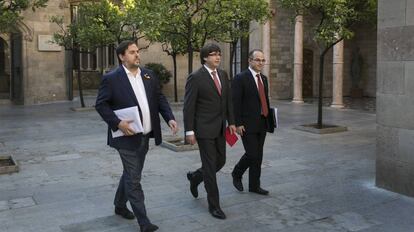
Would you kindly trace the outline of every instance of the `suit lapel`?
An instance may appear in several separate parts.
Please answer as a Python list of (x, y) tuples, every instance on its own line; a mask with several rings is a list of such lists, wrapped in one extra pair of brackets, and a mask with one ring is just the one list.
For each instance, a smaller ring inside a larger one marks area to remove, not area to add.
[(128, 96), (133, 100), (136, 105), (139, 105), (136, 97), (130, 82), (129, 81), (128, 77), (125, 71), (123, 66), (120, 66), (117, 71), (119, 76), (120, 81), (123, 87), (123, 89), (125, 89)]
[(268, 85), (266, 77), (261, 74), (260, 74), (262, 82), (263, 83), (266, 97), (267, 99), (268, 93)]
[(226, 83), (225, 76), (222, 72), (217, 69), (218, 74), (221, 86), (221, 96), (223, 96), (225, 91), (226, 91), (225, 84)]
[(145, 90), (147, 98), (148, 104), (150, 107), (152, 99), (151, 94), (151, 85), (150, 80), (151, 82), (151, 77), (148, 72), (144, 69), (141, 69), (141, 75), (142, 81), (144, 85)]
[(246, 75), (248, 83), (249, 86), (253, 86), (251, 87), (254, 88), (254, 91), (258, 98), (260, 99), (260, 98), (257, 85), (255, 79), (255, 78), (251, 72), (250, 70), (245, 71), (247, 72)]
[[(202, 70), (206, 79), (207, 77), (208, 79), (207, 81), (216, 94), (220, 97), (220, 94), (219, 94), (214, 82), (214, 81), (211, 76), (208, 70), (207, 70), (203, 65)], [(221, 80), (220, 75), (219, 73), (217, 75), (219, 76), (220, 82)], [(223, 91), (223, 88), (222, 89)]]

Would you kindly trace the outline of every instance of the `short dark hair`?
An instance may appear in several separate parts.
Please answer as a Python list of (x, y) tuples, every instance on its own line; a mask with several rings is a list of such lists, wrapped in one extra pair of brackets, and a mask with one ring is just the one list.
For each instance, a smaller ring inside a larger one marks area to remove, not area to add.
[(258, 52), (265, 53), (260, 49), (254, 49), (250, 51), (248, 55), (249, 59), (253, 59), (254, 57), (253, 58), (254, 52)]
[(124, 55), (126, 50), (127, 50), (130, 45), (135, 44), (136, 46), (136, 43), (134, 41), (130, 40), (125, 40), (120, 43), (119, 44), (116, 49), (116, 52), (117, 56), (122, 55), (120, 54)]
[(210, 43), (203, 46), (200, 51), (200, 59), (202, 66), (205, 62), (204, 58), (207, 58), (211, 52), (217, 52), (221, 53), (221, 49), (220, 48), (217, 44), (211, 43)]

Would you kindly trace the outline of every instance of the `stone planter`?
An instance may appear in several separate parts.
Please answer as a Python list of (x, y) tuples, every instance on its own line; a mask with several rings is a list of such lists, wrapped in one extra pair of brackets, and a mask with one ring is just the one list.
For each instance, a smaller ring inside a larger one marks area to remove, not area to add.
[(177, 152), (187, 151), (198, 150), (198, 146), (197, 144), (193, 145), (188, 144), (184, 144), (184, 139), (181, 137), (166, 137), (168, 138), (164, 138), (162, 143), (161, 146), (174, 151)]
[(347, 127), (335, 125), (331, 125), (327, 124), (322, 125), (322, 128), (317, 128), (317, 124), (308, 124), (304, 125), (297, 126), (293, 129), (295, 129), (312, 133), (319, 134), (324, 134), (337, 133), (347, 131)]
[(17, 164), (12, 157), (13, 156), (0, 156), (0, 174), (5, 174), (9, 173), (18, 172), (19, 170), (19, 168)]

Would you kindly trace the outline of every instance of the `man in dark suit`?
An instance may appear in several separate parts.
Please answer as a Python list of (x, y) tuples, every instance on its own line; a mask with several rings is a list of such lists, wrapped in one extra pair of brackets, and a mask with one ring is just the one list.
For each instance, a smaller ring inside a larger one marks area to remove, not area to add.
[(218, 69), (221, 57), (221, 49), (215, 44), (206, 44), (200, 51), (200, 56), (202, 67), (189, 75), (185, 87), (184, 108), (183, 112), (186, 137), (186, 141), (191, 144), (198, 143), (202, 165), (202, 167), (193, 172), (188, 172), (187, 177), (190, 182), (190, 191), (196, 199), (198, 196), (198, 186), (203, 180), (206, 189), (210, 215), (220, 219), (225, 219), (226, 217), (219, 204), (219, 192), (216, 179), (216, 173), (225, 165), (225, 139), (224, 135), (227, 121), (231, 133), (235, 133), (234, 119), (233, 112), (230, 87), (228, 77), (225, 71)]
[(265, 140), (266, 132), (274, 132), (274, 123), (269, 105), (268, 90), (268, 84), (267, 77), (260, 73), (264, 66), (265, 62), (264, 55), (261, 50), (256, 49), (249, 52), (249, 68), (246, 70), (236, 75), (232, 83), (232, 89), (235, 119), (237, 132), (241, 136), (245, 152), (234, 168), (232, 174), (234, 187), (238, 190), (243, 192), (242, 176), (247, 169), (249, 169), (249, 191), (266, 196), (270, 193), (260, 186), (261, 167), (263, 155), (263, 147)]
[[(149, 142), (150, 137), (155, 139), (155, 144), (159, 145), (161, 141), (160, 113), (171, 129), (175, 134), (177, 131), (177, 125), (170, 107), (165, 97), (160, 91), (160, 87), (158, 77), (150, 70), (139, 67), (140, 61), (139, 50), (134, 41), (124, 41), (119, 44), (116, 50), (118, 57), (122, 63), (117, 69), (103, 76), (96, 102), (96, 109), (103, 119), (108, 125), (108, 145), (118, 150), (123, 164), (123, 173), (116, 193), (114, 202), (115, 208), (115, 213), (127, 219), (134, 219), (134, 214), (139, 222), (141, 232), (148, 232), (158, 230), (157, 226), (151, 223), (147, 216), (144, 201), (144, 195), (141, 184), (141, 175), (144, 164), (146, 154), (148, 150)], [(143, 128), (143, 132), (138, 133), (132, 129), (130, 124), (134, 120), (120, 120), (113, 111), (138, 106), (139, 114)], [(121, 130), (125, 136), (113, 138), (111, 131)], [(126, 205), (128, 200), (132, 206), (133, 213), (129, 211)]]

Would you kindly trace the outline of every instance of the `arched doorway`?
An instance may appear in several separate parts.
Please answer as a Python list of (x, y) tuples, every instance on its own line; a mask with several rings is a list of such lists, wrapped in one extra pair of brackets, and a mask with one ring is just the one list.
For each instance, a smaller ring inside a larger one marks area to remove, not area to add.
[(11, 83), (10, 81), (11, 89), (11, 94), (10, 98), (14, 104), (24, 104), (23, 83), (23, 76), (22, 47), (22, 41), (23, 37), (21, 33), (12, 33), (10, 38), (11, 50)]
[(313, 97), (313, 51), (310, 49), (304, 49), (303, 52), (303, 74), (302, 89), (303, 93), (302, 93), (304, 98), (308, 98)]
[(4, 39), (0, 37), (0, 99), (10, 99), (10, 60), (9, 53), (10, 53), (8, 48), (7, 43)]
[(15, 104), (24, 104), (23, 91), (23, 73), (22, 50), (22, 42), (23, 38), (22, 33), (18, 32), (14, 32), (9, 34), (8, 38), (0, 37), (0, 100), (12, 101)]

